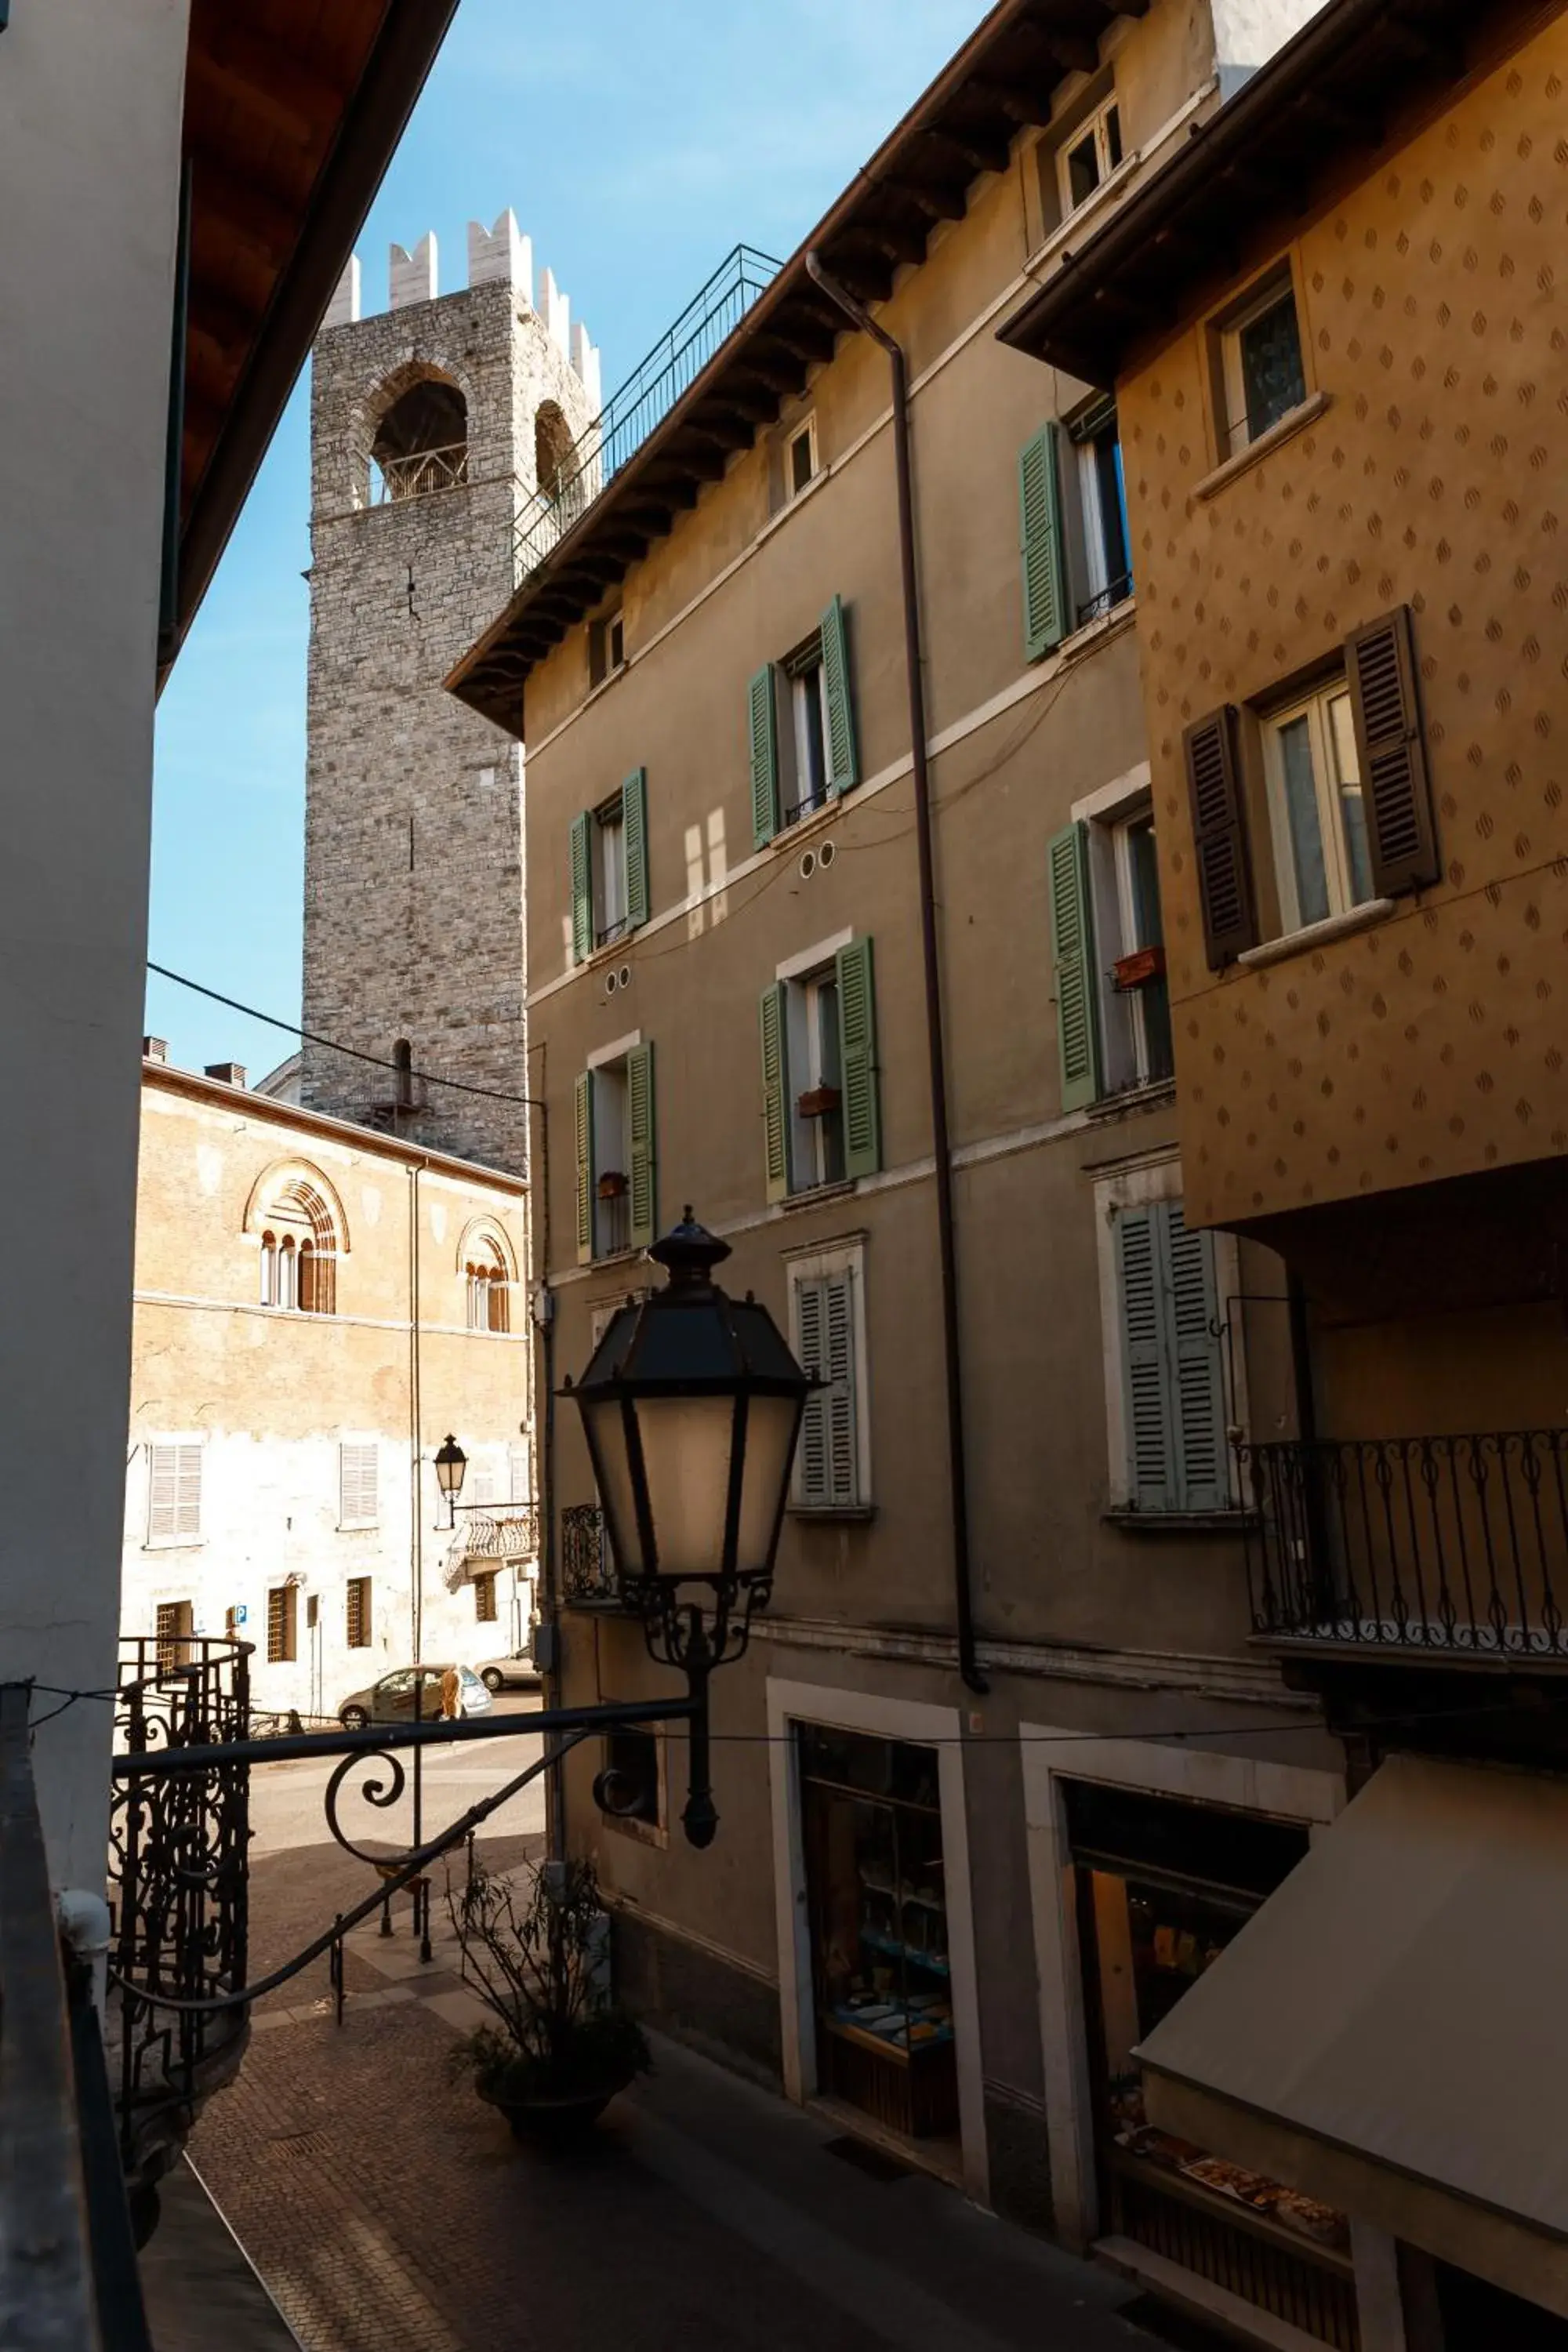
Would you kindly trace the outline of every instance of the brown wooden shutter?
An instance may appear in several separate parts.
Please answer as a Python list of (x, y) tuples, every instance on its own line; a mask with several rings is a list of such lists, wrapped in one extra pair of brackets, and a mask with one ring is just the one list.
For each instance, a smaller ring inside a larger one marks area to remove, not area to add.
[(1345, 656), (1366, 813), (1373, 887), (1382, 898), (1406, 894), (1436, 882), (1441, 876), (1420, 714), (1410, 611), (1402, 606), (1362, 626), (1346, 641)]
[(1225, 705), (1187, 729), (1184, 740), (1207, 961), (1210, 970), (1217, 970), (1257, 943), (1258, 933), (1237, 750), (1237, 715), (1234, 706)]

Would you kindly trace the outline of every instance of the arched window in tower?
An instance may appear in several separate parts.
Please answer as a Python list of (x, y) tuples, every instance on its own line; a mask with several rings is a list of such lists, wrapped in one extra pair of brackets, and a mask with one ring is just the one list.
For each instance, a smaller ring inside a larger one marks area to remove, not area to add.
[(421, 375), (399, 394), (382, 413), (371, 443), (371, 503), (380, 505), (462, 487), (468, 480), (468, 421), (465, 396), (455, 383), (433, 375)]
[(331, 1315), (336, 1309), (335, 1271), (339, 1251), (344, 1247), (341, 1214), (324, 1178), (308, 1167), (288, 1162), (270, 1171), (255, 1188), (246, 1222), (247, 1231), (260, 1233), (259, 1300), (263, 1306), (305, 1314)]
[(554, 501), (574, 488), (574, 441), (563, 411), (554, 401), (547, 399), (541, 403), (535, 414), (534, 433), (536, 479), (539, 494)]
[(469, 1225), (459, 1243), (459, 1267), (465, 1281), (467, 1326), (470, 1330), (506, 1334), (510, 1328), (510, 1300), (516, 1268), (510, 1247), (500, 1228), (488, 1220)]

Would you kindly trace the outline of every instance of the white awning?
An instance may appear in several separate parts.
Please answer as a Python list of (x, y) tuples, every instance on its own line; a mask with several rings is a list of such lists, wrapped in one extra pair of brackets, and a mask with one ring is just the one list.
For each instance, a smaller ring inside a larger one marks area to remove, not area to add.
[(1142, 2047), (1147, 2111), (1157, 2124), (1568, 2316), (1568, 1782), (1507, 1769), (1393, 1757), (1359, 1796)]

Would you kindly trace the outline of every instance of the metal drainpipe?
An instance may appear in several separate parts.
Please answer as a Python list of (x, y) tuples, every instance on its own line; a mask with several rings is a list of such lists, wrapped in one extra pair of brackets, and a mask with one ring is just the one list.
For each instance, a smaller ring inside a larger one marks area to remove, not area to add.
[(902, 348), (829, 273), (814, 248), (806, 256), (807, 273), (849, 320), (885, 350), (890, 362), (907, 676), (919, 867), (921, 938), (938, 1217), (955, 1612), (960, 1675), (967, 1688), (984, 1696), (990, 1688), (978, 1668), (973, 1609), (955, 1232), (943, 1029), (934, 895), (932, 841), (911, 473), (907, 362)]

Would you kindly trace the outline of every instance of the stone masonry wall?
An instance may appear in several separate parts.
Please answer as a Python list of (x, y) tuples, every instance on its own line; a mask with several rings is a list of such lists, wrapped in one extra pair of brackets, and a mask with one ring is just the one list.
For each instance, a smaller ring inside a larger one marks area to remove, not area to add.
[[(443, 298), (408, 301), (408, 266), (394, 249), (395, 310), (325, 327), (312, 354), (312, 620), (309, 655), (304, 1013), (306, 1029), (391, 1061), (398, 1039), (409, 1041), (414, 1067), (520, 1095), (527, 1092), (521, 749), (445, 693), (441, 681), (464, 650), (498, 616), (513, 590), (516, 516), (534, 492), (534, 414), (544, 398), (557, 402), (575, 436), (597, 411), (596, 361), (579, 328), (577, 368), (564, 349), (563, 302), (547, 278), (543, 317), (532, 307), (530, 267), (513, 232), (509, 272)], [(307, 1043), (302, 1069), (305, 1105), (521, 1173), (528, 1162), (528, 1115), (523, 1106), (429, 1083), (416, 1087), (416, 1108), (395, 1112), (393, 1073)], [(368, 454), (380, 415), (422, 376), (456, 383), (468, 407), (468, 485), (372, 506)]]

